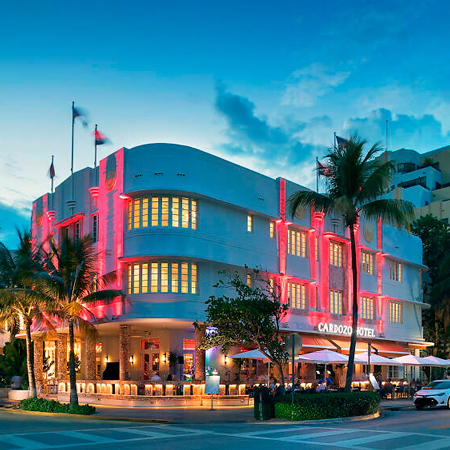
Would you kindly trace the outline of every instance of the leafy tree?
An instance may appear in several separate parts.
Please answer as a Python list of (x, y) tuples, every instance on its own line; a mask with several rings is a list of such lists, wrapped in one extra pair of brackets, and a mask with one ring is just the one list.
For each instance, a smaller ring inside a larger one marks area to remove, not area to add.
[[(249, 345), (254, 346), (269, 359), (277, 367), (280, 377), (282, 386), (284, 386), (283, 364), (287, 359), (287, 354), (285, 342), (282, 338), (280, 331), (280, 326), (289, 306), (280, 303), (280, 290), (278, 286), (272, 286), (270, 281), (261, 275), (258, 270), (253, 270), (254, 276), (252, 286), (248, 286), (240, 277), (238, 273), (219, 281), (215, 287), (227, 288), (233, 291), (233, 296), (222, 295), (218, 297), (212, 296), (207, 300), (206, 323), (217, 331), (206, 335), (202, 348), (206, 349), (216, 346), (221, 346), (223, 352), (227, 352), (229, 348), (235, 345)], [(197, 321), (194, 325), (198, 328), (202, 326)]]
[(52, 238), (48, 239), (49, 251), (42, 250), (43, 262), (45, 273), (41, 275), (45, 282), (46, 292), (49, 298), (55, 299), (56, 305), (54, 312), (62, 322), (68, 326), (69, 334), (69, 362), (70, 384), (70, 404), (72, 409), (78, 406), (78, 398), (76, 388), (76, 361), (74, 349), (75, 343), (75, 329), (79, 329), (83, 335), (95, 335), (95, 328), (93, 323), (96, 319), (93, 313), (87, 307), (98, 301), (109, 301), (114, 298), (122, 296), (122, 291), (111, 289), (98, 290), (99, 285), (105, 285), (112, 280), (105, 278), (97, 279), (98, 269), (98, 256), (93, 246), (91, 237), (88, 235), (80, 239), (72, 240), (66, 236), (58, 246)]
[(52, 326), (45, 313), (52, 308), (53, 300), (43, 293), (41, 284), (35, 274), (41, 269), (37, 253), (32, 246), (30, 233), (17, 230), (19, 241), (18, 247), (14, 255), (0, 242), (0, 275), (2, 282), (2, 289), (0, 289), (0, 323), (5, 324), (13, 335), (20, 331), (22, 323), (25, 330), (27, 357), (28, 377), (31, 397), (36, 397), (36, 384), (34, 372), (34, 359), (31, 333), (32, 325), (38, 330), (42, 325), (51, 330)]
[(352, 331), (345, 391), (349, 392), (351, 389), (357, 333), (358, 311), (358, 271), (356, 255), (355, 232), (355, 226), (361, 216), (369, 220), (374, 220), (381, 218), (398, 226), (408, 226), (414, 216), (413, 205), (407, 201), (380, 198), (385, 193), (394, 170), (392, 161), (384, 162), (380, 158), (376, 158), (383, 149), (378, 143), (367, 150), (366, 146), (367, 142), (354, 134), (345, 144), (331, 149), (329, 154), (325, 156), (326, 161), (322, 172), (327, 188), (327, 193), (323, 194), (307, 190), (296, 192), (289, 198), (290, 210), (293, 217), (296, 212), (314, 206), (315, 210), (326, 214), (333, 213), (342, 217), (348, 230), (351, 243), (351, 255), (353, 291), (352, 308)]
[(3, 350), (3, 354), (0, 354), (0, 385), (10, 385), (12, 376), (21, 376), (25, 383), (27, 378), (27, 347), (25, 341), (21, 339), (13, 339), (11, 341), (6, 343)]
[(426, 338), (435, 342), (434, 353), (445, 358), (448, 358), (447, 344), (449, 335), (450, 319), (450, 230), (447, 224), (429, 214), (416, 219), (411, 226), (412, 233), (421, 238), (423, 243), (423, 262), (429, 269), (424, 278), (424, 290), (425, 300), (430, 303), (430, 309), (424, 311), (423, 318)]

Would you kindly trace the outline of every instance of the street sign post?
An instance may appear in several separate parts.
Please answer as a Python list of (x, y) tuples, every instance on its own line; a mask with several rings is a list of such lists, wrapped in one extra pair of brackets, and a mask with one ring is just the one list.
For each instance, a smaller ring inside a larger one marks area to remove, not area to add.
[(301, 336), (297, 333), (291, 333), (288, 337), (286, 341), (287, 349), (290, 355), (292, 363), (292, 403), (294, 403), (295, 391), (295, 372), (294, 370), (295, 356), (299, 354), (299, 353), (302, 348), (302, 340)]

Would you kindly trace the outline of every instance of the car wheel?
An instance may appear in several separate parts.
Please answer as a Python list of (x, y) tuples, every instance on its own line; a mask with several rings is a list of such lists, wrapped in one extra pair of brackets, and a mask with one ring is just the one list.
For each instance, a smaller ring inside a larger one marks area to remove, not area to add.
[(450, 409), (450, 395), (447, 401), (447, 405), (448, 409)]
[(417, 410), (422, 410), (424, 407), (421, 405), (415, 405), (415, 406)]

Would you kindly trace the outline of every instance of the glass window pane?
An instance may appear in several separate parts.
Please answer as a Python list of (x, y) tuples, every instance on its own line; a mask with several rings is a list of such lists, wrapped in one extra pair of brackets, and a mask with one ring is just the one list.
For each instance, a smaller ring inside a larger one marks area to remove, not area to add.
[(182, 228), (188, 228), (189, 226), (189, 199), (185, 197), (183, 197), (182, 200)]
[(188, 263), (181, 263), (181, 292), (184, 293), (188, 293)]
[(172, 197), (172, 227), (179, 227), (179, 197)]
[(172, 268), (171, 277), (171, 291), (174, 293), (178, 293), (179, 289), (179, 264), (177, 263), (172, 263), (172, 265), (171, 270)]
[(158, 292), (158, 263), (151, 263), (151, 292), (154, 293)]
[(143, 265), (142, 263), (142, 268), (141, 289), (142, 293), (147, 293), (148, 291), (148, 263), (144, 263)]
[(148, 227), (148, 197), (144, 197), (142, 201), (142, 227)]
[(138, 295), (140, 286), (139, 280), (140, 276), (140, 268), (139, 264), (134, 264), (133, 267), (133, 293)]
[(162, 206), (161, 221), (161, 225), (164, 226), (168, 226), (169, 224), (169, 198), (167, 197), (162, 197), (161, 202), (162, 200)]
[(197, 292), (197, 264), (191, 264), (191, 292), (192, 294), (196, 294)]
[(134, 198), (134, 228), (136, 229), (140, 227), (140, 204), (141, 200), (140, 198), (136, 198), (135, 200)]
[(195, 230), (197, 227), (197, 201), (195, 200), (191, 200), (191, 228)]
[(159, 224), (159, 197), (152, 197), (152, 227), (160, 225)]
[(168, 263), (161, 263), (161, 292), (164, 293), (168, 292)]

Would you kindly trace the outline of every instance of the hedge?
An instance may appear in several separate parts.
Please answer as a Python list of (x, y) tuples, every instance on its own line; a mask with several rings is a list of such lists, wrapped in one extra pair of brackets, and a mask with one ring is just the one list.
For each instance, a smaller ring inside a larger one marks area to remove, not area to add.
[(353, 392), (351, 393), (333, 393), (311, 394), (296, 394), (294, 404), (291, 403), (292, 396), (288, 395), (276, 399), (275, 404), (275, 417), (290, 420), (315, 420), (333, 418), (376, 414), (380, 400), (379, 394), (374, 392)]
[(95, 413), (96, 411), (95, 407), (87, 404), (85, 405), (79, 405), (71, 409), (69, 404), (63, 403), (53, 400), (48, 400), (41, 398), (29, 398), (22, 400), (19, 404), (19, 408), (23, 410), (34, 411), (57, 413), (64, 413), (86, 415), (90, 415)]

